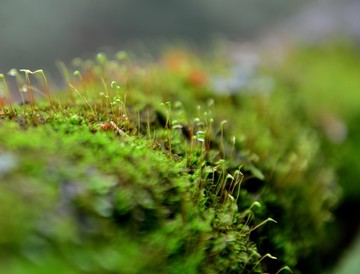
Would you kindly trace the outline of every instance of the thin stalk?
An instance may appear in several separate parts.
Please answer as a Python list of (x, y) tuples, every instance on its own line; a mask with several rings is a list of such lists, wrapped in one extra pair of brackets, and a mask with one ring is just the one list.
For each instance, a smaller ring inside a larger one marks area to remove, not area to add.
[(256, 268), (265, 258), (269, 258), (275, 260), (277, 260), (277, 258), (268, 253), (266, 254), (262, 257), (260, 259), (254, 266), (250, 272), (250, 273), (254, 273), (253, 272)]
[(22, 90), (21, 86), (22, 86), (23, 79), (22, 78), (16, 69), (11, 69), (8, 73), (9, 76), (15, 77), (16, 82), (17, 86), (17, 89), (20, 94), (22, 102), (22, 103), (24, 110), (24, 114), (26, 111), (26, 105), (24, 96)]
[(91, 105), (87, 99), (85, 99), (87, 98), (81, 95), (81, 94), (72, 84), (68, 83), (69, 87), (77, 94), (78, 94), (80, 98), (84, 101), (84, 103), (88, 105), (92, 112), (93, 114), (94, 112), (94, 111)]
[(220, 150), (222, 154), (223, 158), (224, 160), (226, 156), (225, 152), (224, 141), (224, 124), (228, 123), (227, 122), (227, 120), (225, 120), (221, 122), (220, 127), (221, 131), (220, 140)]
[(4, 75), (2, 74), (0, 74), (0, 79), (2, 80), (4, 89), (5, 95), (7, 99), (12, 113), (14, 113), (14, 111), (11, 100), (10, 96), (10, 92)]
[(30, 70), (24, 69), (19, 70), (22, 72), (24, 72), (25, 76), (26, 87), (26, 91), (28, 95), (29, 100), (32, 112), (33, 113), (35, 112), (35, 108), (34, 104), (35, 102), (32, 90), (31, 83), (30, 79), (29, 74), (33, 74)]
[(50, 90), (47, 78), (43, 70), (41, 69), (36, 71), (35, 70), (34, 74), (40, 74), (44, 81), (45, 94), (47, 95), (50, 105), (50, 106), (54, 112), (54, 107), (50, 93)]

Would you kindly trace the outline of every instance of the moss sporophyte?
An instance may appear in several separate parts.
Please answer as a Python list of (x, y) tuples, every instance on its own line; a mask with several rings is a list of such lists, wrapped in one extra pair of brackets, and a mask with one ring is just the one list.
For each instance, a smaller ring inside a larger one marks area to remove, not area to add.
[[(156, 64), (132, 63), (127, 53), (119, 52), (113, 59), (101, 53), (93, 60), (74, 59), (72, 68), (60, 63), (67, 86), (66, 91), (56, 92), (51, 88), (43, 70), (32, 71), (24, 69), (10, 71), (8, 77), (0, 73), (2, 102), (0, 111), (0, 155), (9, 155), (0, 158), (0, 216), (12, 216), (0, 221), (0, 266), (4, 273), (43, 273), (56, 269), (62, 273), (264, 273), (297, 272), (301, 266), (300, 262), (309, 259), (312, 250), (320, 247), (319, 235), (323, 235), (325, 221), (330, 214), (336, 191), (331, 169), (321, 149), (322, 141), (311, 121), (299, 116), (299, 111), (306, 111), (303, 99), (281, 86), (270, 93), (217, 93), (211, 82), (213, 64), (199, 59), (193, 54), (175, 51)], [(11, 96), (8, 83), (13, 78), (21, 96), (21, 104), (15, 103)], [(6, 157), (16, 160), (6, 168), (1, 168)]]

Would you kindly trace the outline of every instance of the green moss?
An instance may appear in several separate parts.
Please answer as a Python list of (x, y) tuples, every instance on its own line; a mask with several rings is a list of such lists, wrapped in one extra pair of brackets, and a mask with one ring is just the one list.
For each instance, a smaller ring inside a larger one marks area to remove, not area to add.
[[(1, 192), (4, 197), (1, 212), (9, 214), (15, 218), (3, 222), (2, 229), (6, 236), (1, 242), (3, 250), (7, 250), (4, 256), (3, 263), (17, 259), (6, 268), (8, 273), (31, 273), (29, 269), (34, 268), (34, 272), (51, 268), (60, 263), (65, 271), (85, 272), (89, 270), (102, 273), (116, 271), (128, 273), (197, 273), (201, 268), (213, 269), (204, 263), (208, 250), (217, 249), (213, 256), (229, 245), (217, 246), (219, 235), (211, 233), (212, 227), (220, 225), (222, 221), (214, 219), (214, 209), (199, 207), (190, 194), (198, 188), (199, 177), (191, 178), (186, 167), (186, 160), (176, 159), (162, 151), (157, 141), (134, 136), (117, 136), (113, 130), (106, 130), (101, 127), (87, 123), (73, 123), (75, 115), (59, 117), (55, 116), (47, 118), (45, 123), (34, 127), (31, 120), (24, 118), (3, 121), (0, 131), (1, 151), (16, 159), (14, 166), (2, 175)], [(248, 234), (240, 232), (231, 238), (232, 245), (239, 241), (248, 242)], [(259, 257), (253, 245), (241, 248), (243, 253), (252, 250), (249, 256)], [(216, 268), (216, 272), (228, 269), (228, 258)], [(245, 263), (232, 258), (235, 270)], [(30, 267), (28, 261), (36, 260), (35, 265)], [(235, 228), (229, 224), (230, 235)], [(96, 258), (104, 253), (105, 259)], [(229, 235), (224, 231), (220, 237)], [(40, 259), (46, 254), (49, 259)], [(217, 259), (212, 259), (214, 264), (218, 264)], [(230, 211), (229, 216), (237, 213)]]
[[(0, 221), (0, 250), (0, 264), (6, 273), (46, 273), (57, 268), (63, 273), (261, 273), (265, 271), (275, 273), (285, 265), (301, 270), (301, 261), (313, 259), (313, 250), (320, 248), (325, 224), (329, 220), (338, 192), (331, 158), (331, 146), (324, 152), (326, 143), (320, 129), (315, 123), (316, 107), (312, 102), (319, 99), (309, 91), (314, 88), (327, 91), (328, 84), (310, 80), (323, 71), (320, 60), (310, 54), (292, 58), (302, 60), (306, 57), (318, 63), (304, 81), (294, 67), (295, 73), (285, 67), (272, 73), (276, 85), (272, 93), (241, 93), (226, 95), (217, 93), (211, 83), (211, 73), (206, 69), (219, 66), (205, 63), (189, 53), (176, 52), (164, 57), (160, 65), (150, 64), (140, 67), (125, 60), (112, 60), (101, 53), (95, 61), (78, 62), (74, 76), (68, 71), (63, 71), (70, 90), (40, 100), (31, 106), (2, 107), (0, 125), (0, 154), (0, 180), (0, 215), (9, 217)], [(322, 109), (332, 104), (324, 101)], [(345, 117), (353, 117), (349, 109)], [(338, 62), (337, 57), (327, 62)]]

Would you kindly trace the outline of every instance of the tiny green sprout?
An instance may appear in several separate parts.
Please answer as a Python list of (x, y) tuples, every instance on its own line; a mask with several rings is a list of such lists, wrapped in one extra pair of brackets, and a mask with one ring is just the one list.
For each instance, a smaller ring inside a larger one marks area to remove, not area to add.
[(234, 187), (234, 189), (237, 184), (241, 184), (242, 181), (244, 176), (243, 175), (239, 170), (236, 170), (233, 174), (234, 179), (235, 177), (235, 182)]
[(273, 219), (269, 217), (268, 219), (267, 217), (267, 219), (263, 221), (259, 224), (252, 228), (250, 231), (251, 232), (255, 230), (261, 226), (267, 223), (268, 222), (272, 222), (276, 223), (278, 222)]
[[(230, 193), (234, 193), (236, 185), (237, 187), (238, 185), (237, 198), (236, 196), (236, 201), (237, 203), (240, 193), (240, 188), (242, 181), (244, 177), (245, 176), (241, 173), (240, 169), (235, 171), (233, 176), (235, 177), (233, 178), (236, 178), (232, 188), (230, 191)], [(251, 211), (251, 208), (250, 209)]]
[(220, 132), (221, 130), (220, 139), (220, 150), (222, 151), (222, 155), (224, 159), (226, 157), (223, 139), (224, 138), (223, 134), (224, 136), (224, 126), (227, 122), (227, 120), (223, 120), (222, 122), (221, 120), (220, 127)]
[(120, 98), (116, 97), (114, 97), (114, 101), (113, 102), (114, 104), (118, 104), (121, 105), (122, 104), (122, 100)]
[(177, 100), (174, 104), (174, 108), (177, 109), (179, 109), (183, 107), (183, 106), (182, 102), (178, 101)]
[(171, 124), (172, 125), (172, 129), (182, 129), (183, 127), (177, 120), (173, 120)]
[(239, 170), (237, 170), (234, 172), (234, 176), (240, 177), (239, 176), (243, 177), (243, 173)]
[(39, 74), (42, 78), (44, 82), (44, 84), (45, 92), (48, 98), (50, 105), (53, 111), (54, 109), (54, 108), (52, 100), (50, 93), (50, 90), (48, 81), (46, 76), (43, 70), (41, 69), (34, 71), (33, 74)]
[(4, 79), (5, 78), (4, 74), (0, 73), (0, 79)]
[(205, 140), (205, 132), (203, 131), (197, 131), (195, 136), (194, 136), (196, 140), (203, 143)]
[(122, 61), (128, 59), (128, 55), (126, 51), (118, 51), (115, 56), (116, 59), (120, 61)]
[(284, 270), (286, 270), (291, 273), (293, 273), (293, 272), (290, 267), (286, 266), (285, 266), (281, 268), (275, 273), (278, 274)]
[(266, 259), (264, 258), (269, 258), (275, 260), (277, 260), (277, 257), (271, 255), (271, 254), (268, 253), (264, 255), (263, 258)]
[(220, 126), (221, 124), (222, 129), (223, 127), (228, 121), (227, 120), (223, 120), (222, 122), (221, 120)]
[(265, 258), (269, 258), (275, 260), (277, 260), (277, 257), (273, 256), (269, 253), (266, 254), (259, 259), (259, 260), (254, 266), (250, 272), (250, 273), (254, 273), (253, 272), (256, 268)]
[(235, 200), (235, 199), (231, 194), (227, 194), (228, 196), (231, 200), (233, 203)]
[(118, 90), (122, 89), (121, 88), (121, 87), (116, 81), (112, 81), (111, 84), (111, 88)]
[(9, 104), (12, 111), (12, 112), (15, 110), (13, 110), (11, 101), (10, 96), (10, 92), (5, 78), (4, 74), (0, 74), (0, 79), (2, 80), (4, 93), (5, 93), (5, 97), (7, 98)]
[(235, 146), (236, 142), (236, 136), (232, 136), (231, 141), (232, 141), (232, 145)]
[(34, 70), (33, 74), (40, 74), (44, 75), (44, 73), (43, 69), (39, 69), (35, 71)]
[(62, 73), (66, 82), (68, 82), (70, 78), (69, 76), (69, 72), (67, 67), (64, 62), (60, 61), (56, 61), (56, 65), (58, 68)]
[(21, 91), (24, 93), (27, 93), (28, 91), (28, 89), (26, 85), (22, 85), (21, 87)]
[(14, 69), (10, 69), (8, 73), (9, 77), (10, 76), (16, 77), (18, 75), (18, 71), (17, 70), (13, 68)]
[(23, 82), (23, 80), (21, 76), (18, 72), (17, 69), (13, 68), (8, 71), (8, 75), (14, 77), (15, 77), (17, 85), (18, 93), (19, 91), (22, 101), (22, 103), (24, 107), (24, 112), (26, 108), (25, 103), (25, 99), (22, 90), (21, 86)]
[(97, 54), (96, 57), (97, 62), (102, 65), (106, 63), (108, 59), (107, 58), (105, 54), (101, 52)]
[(262, 171), (253, 165), (250, 165), (248, 168), (251, 172), (254, 177), (259, 179), (260, 180), (264, 180), (265, 178), (265, 176)]
[(207, 106), (209, 107), (213, 106), (215, 102), (214, 99), (211, 98), (207, 100)]
[(94, 112), (94, 111), (90, 103), (86, 98), (87, 97), (82, 96), (81, 94), (72, 84), (68, 83), (68, 85), (72, 91), (76, 93), (84, 102), (87, 106), (88, 104), (88, 106), (92, 112), (93, 114)]
[(231, 179), (229, 180), (234, 180), (234, 177), (232, 175), (228, 173), (225, 179), (226, 180)]
[(32, 112), (34, 113), (35, 112), (35, 108), (34, 103), (35, 103), (34, 98), (32, 91), (30, 78), (29, 76), (30, 74), (34, 74), (31, 70), (25, 69), (20, 69), (20, 72), (24, 72), (25, 76), (26, 86), (26, 91), (28, 95)]
[(251, 210), (253, 207), (257, 207), (260, 208), (261, 206), (261, 205), (258, 201), (254, 201), (251, 205), (249, 209)]
[(216, 166), (220, 166), (224, 167), (226, 163), (227, 162), (223, 159), (219, 159), (215, 164)]
[(81, 78), (82, 77), (80, 71), (79, 70), (75, 70), (73, 73), (74, 76)]
[[(168, 101), (164, 103), (160, 103), (160, 106), (165, 107), (166, 107), (166, 121), (165, 128), (169, 128), (170, 124), (169, 121), (170, 123), (170, 118), (171, 106), (171, 102), (168, 102)], [(170, 142), (170, 139), (169, 140)]]
[(27, 69), (20, 69), (20, 72), (24, 72), (25, 74), (26, 75), (33, 74), (33, 72), (31, 70)]

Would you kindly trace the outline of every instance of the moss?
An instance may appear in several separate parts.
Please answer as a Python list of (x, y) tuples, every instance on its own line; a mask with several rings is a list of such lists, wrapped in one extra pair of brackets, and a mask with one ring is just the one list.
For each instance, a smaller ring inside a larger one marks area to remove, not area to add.
[[(45, 273), (60, 268), (62, 273), (261, 273), (265, 271), (275, 273), (287, 264), (295, 271), (301, 268), (301, 262), (314, 259), (314, 250), (321, 248), (325, 224), (329, 220), (338, 192), (331, 158), (331, 146), (324, 152), (325, 140), (315, 121), (316, 106), (311, 105), (316, 96), (308, 93), (317, 83), (303, 81), (298, 74), (285, 67), (272, 72), (275, 88), (271, 93), (250, 93), (243, 90), (235, 94), (220, 94), (211, 81), (212, 74), (208, 69), (220, 65), (202, 61), (193, 54), (175, 51), (163, 57), (159, 64), (136, 65), (127, 59), (111, 60), (102, 54), (95, 60), (78, 62), (73, 75), (63, 66), (69, 90), (40, 99), (29, 106), (3, 106), (0, 116), (0, 159), (0, 214), (11, 217), (0, 221), (1, 230), (6, 237), (0, 237), (1, 255), (0, 264), (7, 273)], [(1, 169), (3, 159), (11, 163)], [(309, 271), (317, 272), (315, 261)], [(311, 73), (323, 72), (320, 67)], [(307, 58), (319, 60), (309, 54)], [(331, 105), (324, 102), (324, 108)]]
[[(358, 230), (359, 222), (354, 221), (352, 209), (359, 206), (359, 200), (360, 188), (357, 182), (359, 177), (357, 166), (359, 151), (358, 139), (359, 133), (359, 116), (358, 103), (360, 99), (358, 91), (360, 87), (360, 83), (357, 76), (360, 72), (357, 64), (360, 56), (358, 47), (347, 43), (328, 44), (315, 47), (308, 47), (304, 49), (295, 51), (281, 69), (276, 73), (280, 73), (284, 84), (289, 87), (295, 88), (301, 92), (301, 99), (304, 105), (304, 111), (307, 120), (317, 131), (320, 141), (319, 147), (323, 155), (331, 164), (335, 172), (337, 180), (341, 188), (340, 200), (334, 213), (335, 221), (327, 228), (328, 233), (323, 233), (321, 248), (322, 260), (322, 265), (334, 265), (339, 257), (339, 253), (347, 247), (354, 237)], [(329, 242), (329, 238), (334, 239)]]
[[(45, 271), (59, 265), (66, 271), (77, 273), (90, 272), (159, 273), (197, 273), (201, 269), (225, 273), (230, 261), (233, 269), (239, 269), (245, 262), (238, 262), (236, 256), (228, 259), (226, 253), (219, 255), (222, 250), (230, 248), (219, 239), (235, 233), (231, 238), (231, 253), (247, 252), (246, 260), (254, 260), (259, 256), (254, 245), (250, 244), (235, 252), (236, 242), (250, 242), (247, 233), (235, 232), (231, 222), (220, 235), (210, 231), (223, 223), (216, 216), (214, 208), (203, 207), (202, 196), (198, 202), (189, 194), (198, 191), (200, 176), (190, 176), (185, 157), (181, 159), (163, 151), (160, 141), (136, 135), (118, 136), (114, 130), (103, 125), (92, 124), (88, 121), (99, 117), (81, 118), (81, 124), (78, 116), (56, 113), (42, 119), (46, 122), (37, 123), (39, 115), (21, 115), (3, 120), (0, 130), (1, 151), (14, 158), (15, 164), (2, 175), (1, 192), (3, 196), (1, 211), (14, 217), (2, 223), (2, 231), (8, 236), (0, 243), (5, 251), (2, 261), (7, 273), (27, 273)], [(205, 263), (206, 254), (211, 251), (212, 255), (209, 264)], [(236, 215), (236, 211), (230, 211), (227, 216)], [(99, 259), (100, 254), (105, 254), (105, 259)], [(218, 258), (225, 262), (219, 263)]]

